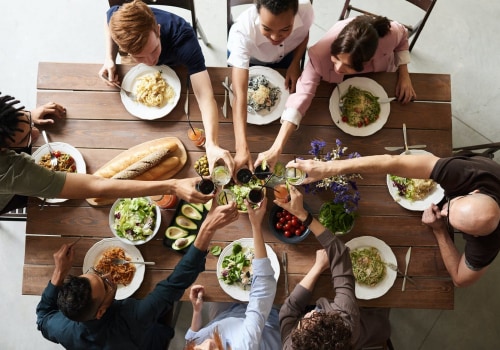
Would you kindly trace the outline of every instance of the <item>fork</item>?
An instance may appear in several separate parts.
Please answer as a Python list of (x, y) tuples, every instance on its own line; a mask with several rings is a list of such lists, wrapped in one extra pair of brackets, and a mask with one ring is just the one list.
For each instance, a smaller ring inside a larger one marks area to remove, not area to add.
[(54, 168), (57, 166), (58, 162), (58, 160), (54, 153), (54, 151), (51, 146), (48, 140), (45, 130), (42, 130), (42, 134), (45, 141), (48, 147), (51, 159), (50, 163), (51, 163), (52, 168)]
[[(226, 90), (230, 93), (234, 95), (234, 94), (231, 88), (228, 84), (229, 83), (223, 82), (222, 84)], [(248, 105), (247, 106), (247, 112), (250, 113), (256, 113), (255, 109), (252, 106)]]
[(133, 100), (136, 100), (136, 95), (132, 92), (127, 90), (120, 85), (115, 82), (111, 81), (106, 77), (103, 75), (101, 75), (101, 77), (110, 83), (114, 86), (123, 91), (127, 96)]
[(118, 258), (113, 258), (111, 262), (112, 262), (113, 265), (117, 265), (132, 264), (136, 264), (151, 265), (155, 265), (155, 262), (151, 262), (135, 261), (130, 261)]
[(395, 264), (387, 262), (384, 262), (384, 264), (394, 271), (395, 271), (400, 274), (400, 275), (406, 277), (406, 279), (410, 281), (410, 282), (416, 286), (417, 286), (416, 282), (410, 277), (406, 275), (407, 276), (403, 275), (405, 274), (399, 270)]

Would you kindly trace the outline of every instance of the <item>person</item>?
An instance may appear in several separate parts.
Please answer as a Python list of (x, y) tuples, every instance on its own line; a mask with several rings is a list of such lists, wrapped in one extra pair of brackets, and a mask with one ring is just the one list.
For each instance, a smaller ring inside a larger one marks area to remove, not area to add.
[(229, 152), (218, 146), (218, 111), (204, 57), (195, 32), (191, 26), (182, 18), (174, 14), (155, 8), (150, 8), (143, 1), (135, 0), (122, 6), (113, 6), (108, 10), (105, 27), (106, 47), (106, 56), (104, 64), (99, 72), (99, 76), (109, 85), (119, 83), (115, 64), (118, 48), (129, 54), (133, 61), (151, 66), (157, 65), (178, 66), (186, 66), (193, 90), (201, 111), (206, 139), (205, 145), (210, 171), (213, 169), (215, 162), (221, 159), (232, 172), (235, 164)]
[(266, 200), (261, 205), (258, 209), (253, 209), (247, 202), (249, 218), (251, 223), (254, 243), (254, 258), (252, 262), (253, 275), (248, 304), (235, 303), (219, 308), (219, 312), (206, 326), (202, 328), (201, 310), (203, 305), (203, 296), (207, 292), (202, 285), (192, 286), (190, 293), (190, 299), (193, 305), (193, 313), (191, 326), (185, 336), (187, 343), (185, 350), (231, 349), (235, 350), (254, 349), (267, 349), (272, 350), (281, 348), (281, 344), (278, 323), (278, 311), (272, 308), (276, 290), (276, 281), (274, 277), (274, 272), (267, 254), (262, 231), (262, 221), (265, 214)]
[[(441, 185), (445, 192), (446, 202), (441, 205), (433, 204), (423, 212), (422, 222), (430, 227), (437, 241), (446, 268), (456, 287), (472, 286), (484, 274), (497, 255), (500, 249), (500, 164), (486, 157), (471, 153), (442, 158), (431, 155), (378, 155), (338, 161), (321, 163), (310, 160), (297, 160), (296, 164), (290, 163), (286, 166), (299, 168), (309, 174), (304, 183), (310, 183), (331, 175), (352, 173), (369, 174), (392, 174), (409, 178), (431, 179)], [(465, 248), (464, 253), (459, 253), (451, 236), (455, 229), (463, 233)]]
[[(389, 309), (383, 308), (359, 308), (355, 296), (355, 283), (349, 251), (342, 241), (328, 230), (303, 207), (303, 195), (292, 185), (290, 191), (290, 203), (277, 200), (273, 202), (288, 211), (307, 225), (323, 248), (316, 251), (316, 258), (312, 267), (300, 282), (295, 287), (281, 308), (279, 315), (281, 334), (283, 349), (305, 350), (312, 349), (358, 349), (383, 343), (390, 337)], [(313, 310), (306, 312), (312, 297), (312, 293), (321, 273), (330, 268), (335, 297), (332, 301), (324, 297), (318, 299)]]
[(35, 109), (31, 113), (22, 106), (16, 106), (20, 102), (13, 97), (0, 94), (0, 213), (5, 213), (14, 209), (26, 207), (28, 196), (37, 196), (45, 198), (64, 198), (73, 199), (94, 197), (105, 198), (132, 197), (163, 194), (174, 194), (190, 202), (208, 202), (214, 195), (204, 195), (194, 189), (200, 178), (172, 179), (161, 181), (143, 181), (106, 179), (88, 174), (69, 173), (54, 171), (37, 164), (31, 156), (31, 145), (38, 138), (39, 132), (37, 127), (54, 123), (56, 119), (64, 118), (66, 114), (65, 108), (56, 103), (48, 103)]
[(253, 170), (253, 165), (246, 138), (247, 102), (247, 95), (249, 76), (249, 66), (256, 65), (274, 68), (286, 68), (285, 85), (278, 88), (295, 91), (296, 82), (301, 72), (300, 63), (307, 46), (310, 28), (314, 18), (313, 8), (309, 0), (286, 0), (282, 1), (270, 0), (256, 0), (254, 5), (240, 15), (230, 29), (228, 37), (228, 63), (232, 68), (232, 88), (234, 93), (233, 108), (233, 120), (236, 139), (236, 154), (234, 159), (236, 168), (247, 167)]
[(55, 269), (36, 309), (38, 329), (46, 339), (72, 349), (159, 349), (164, 350), (174, 334), (174, 329), (164, 322), (166, 315), (198, 276), (204, 270), (208, 246), (216, 230), (238, 219), (238, 212), (233, 202), (223, 206), (213, 206), (202, 224), (194, 242), (169, 276), (157, 284), (151, 293), (141, 300), (130, 298), (115, 300), (117, 287), (109, 274), (103, 275), (93, 269), (79, 276), (67, 275), (72, 267), (75, 251), (73, 246), (65, 244), (54, 254)]
[(277, 137), (271, 147), (266, 151), (259, 154), (255, 165), (261, 164), (265, 158), (272, 167), (276, 162), (290, 136), (296, 130), (311, 104), (317, 87), (322, 80), (337, 84), (343, 81), (345, 77), (355, 74), (374, 72), (390, 72), (397, 71), (398, 78), (394, 94), (403, 103), (407, 103), (416, 97), (409, 74), (407, 66), (410, 60), (407, 30), (403, 25), (380, 16), (374, 17), (364, 15), (337, 22), (321, 39), (308, 50), (309, 60), (297, 83), (297, 91), (289, 96), (286, 103), (286, 108), (281, 117), (282, 124)]

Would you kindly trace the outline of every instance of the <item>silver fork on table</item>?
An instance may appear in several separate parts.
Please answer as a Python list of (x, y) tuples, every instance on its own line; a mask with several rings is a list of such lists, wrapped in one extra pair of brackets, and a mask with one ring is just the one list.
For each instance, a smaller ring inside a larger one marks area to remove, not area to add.
[(151, 262), (135, 261), (130, 261), (123, 259), (117, 258), (113, 258), (111, 262), (112, 262), (113, 265), (117, 265), (132, 264), (136, 264), (151, 265), (155, 265), (155, 262)]
[(56, 156), (55, 155), (54, 151), (51, 146), (48, 140), (45, 130), (42, 130), (42, 134), (45, 141), (48, 147), (51, 159), (50, 163), (51, 163), (52, 168), (54, 168), (57, 166), (58, 162), (58, 160)]
[(395, 271), (408, 280), (413, 284), (416, 286), (417, 286), (416, 282), (410, 277), (406, 275), (401, 271), (399, 270), (395, 264), (387, 262), (384, 262), (384, 264), (394, 271)]
[(101, 76), (101, 77), (110, 83), (114, 86), (123, 91), (127, 96), (133, 100), (136, 100), (136, 95), (132, 92), (127, 90), (120, 85), (114, 82), (109, 80), (106, 76), (102, 75)]

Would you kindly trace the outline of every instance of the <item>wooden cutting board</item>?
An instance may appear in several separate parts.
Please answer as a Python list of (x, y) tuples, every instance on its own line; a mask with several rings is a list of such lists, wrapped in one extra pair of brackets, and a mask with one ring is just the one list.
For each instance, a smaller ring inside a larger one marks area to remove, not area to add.
[[(165, 180), (173, 177), (182, 169), (185, 164), (187, 160), (187, 153), (185, 148), (182, 142), (176, 137), (166, 137), (158, 139), (145, 142), (138, 145), (134, 146), (129, 149), (124, 151), (109, 161), (100, 168), (99, 167), (98, 171), (102, 169), (111, 163), (121, 161), (119, 160), (129, 158), (133, 154), (142, 148), (148, 148), (167, 141), (174, 141), (178, 146), (177, 150), (173, 152), (169, 157), (177, 157), (179, 161), (178, 165), (174, 168), (161, 176), (154, 180)], [(100, 199), (97, 202), (95, 198), (88, 198), (87, 201), (90, 205), (95, 206), (104, 206), (112, 204), (117, 199)]]

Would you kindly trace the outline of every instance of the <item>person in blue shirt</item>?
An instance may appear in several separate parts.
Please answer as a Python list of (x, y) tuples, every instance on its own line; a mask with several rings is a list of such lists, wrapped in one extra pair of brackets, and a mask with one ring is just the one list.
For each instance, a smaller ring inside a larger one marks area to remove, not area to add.
[(64, 244), (54, 255), (55, 267), (52, 277), (42, 295), (41, 300), (36, 309), (38, 329), (46, 339), (60, 344), (69, 349), (118, 349), (122, 350), (135, 349), (165, 349), (175, 331), (165, 323), (165, 317), (182, 295), (204, 269), (208, 246), (216, 230), (238, 219), (238, 212), (234, 203), (221, 206), (214, 205), (204, 221), (193, 244), (177, 265), (170, 276), (157, 284), (153, 291), (141, 300), (130, 298), (115, 301), (116, 287), (109, 275), (100, 275), (93, 270), (77, 277), (68, 275), (73, 263), (74, 249), (72, 245)]
[(210, 350), (214, 349), (223, 350), (231, 349), (236, 350), (254, 349), (269, 350), (281, 349), (281, 343), (278, 319), (278, 311), (272, 308), (276, 292), (277, 283), (274, 277), (274, 271), (268, 258), (261, 228), (266, 206), (266, 199), (258, 209), (254, 209), (247, 203), (249, 217), (252, 229), (254, 244), (254, 258), (252, 262), (253, 275), (248, 304), (235, 303), (230, 304), (228, 308), (217, 315), (202, 329), (202, 323), (201, 312), (205, 290), (201, 285), (192, 286), (190, 293), (190, 298), (193, 305), (193, 314), (191, 326), (185, 337), (187, 341), (186, 350)]
[(143, 1), (136, 0), (121, 6), (112, 6), (107, 13), (105, 29), (106, 43), (106, 55), (104, 64), (99, 72), (99, 76), (109, 85), (119, 82), (117, 74), (115, 61), (119, 50), (128, 53), (133, 63), (143, 63), (149, 66), (162, 65), (173, 67), (183, 66), (187, 68), (193, 90), (201, 111), (206, 137), (206, 150), (210, 172), (218, 159), (222, 159), (232, 173), (234, 169), (234, 162), (229, 152), (218, 145), (218, 112), (209, 75), (206, 68), (204, 57), (195, 32), (191, 25), (182, 18), (174, 14), (155, 8), (150, 8)]

